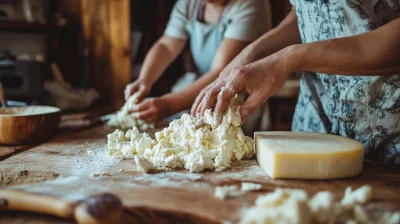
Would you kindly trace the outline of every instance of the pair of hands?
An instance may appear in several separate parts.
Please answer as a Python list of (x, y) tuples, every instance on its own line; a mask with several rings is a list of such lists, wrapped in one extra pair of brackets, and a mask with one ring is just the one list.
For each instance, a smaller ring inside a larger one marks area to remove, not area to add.
[(132, 114), (137, 118), (144, 121), (148, 123), (153, 123), (160, 120), (169, 114), (169, 110), (168, 103), (161, 97), (156, 97), (146, 98), (149, 94), (151, 89), (151, 85), (146, 83), (144, 80), (139, 79), (134, 82), (127, 85), (124, 92), (126, 101), (133, 93), (138, 92), (138, 104), (129, 111)]
[[(232, 63), (237, 66), (230, 71), (225, 69), (216, 80), (203, 89), (197, 97), (192, 107), (191, 114), (197, 116), (203, 116), (205, 110), (211, 108), (215, 105), (214, 109), (215, 119), (217, 123), (221, 122), (222, 116), (230, 100), (237, 94), (243, 92), (247, 92), (249, 96), (240, 109), (242, 123), (264, 102), (283, 86), (290, 74), (295, 71), (295, 67), (290, 58), (292, 48), (288, 47), (278, 52), (260, 60), (248, 64), (249, 60), (248, 51), (243, 51)], [(150, 93), (151, 85), (145, 84), (147, 83), (140, 79), (126, 86), (125, 93), (126, 99), (135, 92), (139, 92), (138, 99), (140, 103), (129, 112), (134, 113), (137, 118), (148, 122), (154, 122), (163, 118), (169, 114), (169, 107), (168, 102), (162, 97), (142, 99)]]
[[(235, 66), (230, 72), (222, 73), (219, 78), (202, 90), (196, 99), (191, 110), (192, 115), (199, 116), (203, 116), (205, 110), (214, 106), (214, 118), (218, 124), (221, 122), (223, 114), (230, 100), (237, 94), (243, 92), (247, 92), (249, 96), (240, 109), (242, 124), (258, 107), (283, 86), (288, 77), (294, 71), (294, 66), (291, 66), (288, 62), (288, 56), (290, 49), (288, 48), (271, 55), (265, 58), (252, 63)], [(246, 61), (238, 59), (238, 63), (240, 64)], [(238, 57), (246, 58), (246, 55), (239, 55)]]

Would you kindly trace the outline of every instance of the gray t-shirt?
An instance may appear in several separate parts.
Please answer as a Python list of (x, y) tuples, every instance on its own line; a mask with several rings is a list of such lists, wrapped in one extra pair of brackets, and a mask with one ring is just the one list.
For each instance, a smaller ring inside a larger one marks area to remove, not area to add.
[(200, 72), (203, 73), (209, 71), (213, 59), (218, 47), (224, 38), (228, 38), (246, 41), (253, 41), (266, 32), (271, 26), (269, 0), (232, 0), (226, 5), (219, 22), (216, 24), (205, 24), (197, 20), (202, 4), (202, 0), (178, 0), (174, 7), (164, 34), (173, 37), (183, 39), (190, 39), (190, 47), (195, 62)]

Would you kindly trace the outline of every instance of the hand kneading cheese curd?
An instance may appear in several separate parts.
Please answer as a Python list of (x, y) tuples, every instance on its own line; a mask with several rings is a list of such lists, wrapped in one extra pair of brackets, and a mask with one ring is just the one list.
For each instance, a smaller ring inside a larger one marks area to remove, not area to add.
[(108, 143), (109, 155), (116, 158), (131, 158), (137, 156), (148, 161), (153, 164), (153, 168), (160, 170), (172, 168), (184, 168), (194, 172), (201, 172), (204, 170), (213, 170), (222, 171), (230, 166), (232, 161), (250, 158), (253, 156), (253, 139), (249, 137), (245, 136), (240, 126), (241, 121), (240, 118), (239, 107), (243, 102), (243, 96), (236, 96), (231, 101), (228, 108), (224, 114), (221, 125), (214, 124), (212, 110), (206, 110), (202, 123), (200, 118), (197, 118), (188, 114), (183, 114), (181, 118), (171, 122), (168, 127), (155, 134), (156, 138), (152, 139), (147, 133), (140, 133), (136, 127), (124, 133), (123, 131), (118, 130), (108, 135)]
[(125, 129), (136, 127), (137, 127), (141, 130), (145, 130), (149, 129), (154, 128), (154, 124), (149, 124), (143, 121), (136, 118), (130, 114), (129, 115), (129, 110), (136, 104), (138, 100), (137, 99), (138, 93), (136, 93), (131, 96), (128, 99), (124, 105), (117, 113), (113, 114), (107, 124), (108, 125), (112, 127), (116, 127), (120, 128)]

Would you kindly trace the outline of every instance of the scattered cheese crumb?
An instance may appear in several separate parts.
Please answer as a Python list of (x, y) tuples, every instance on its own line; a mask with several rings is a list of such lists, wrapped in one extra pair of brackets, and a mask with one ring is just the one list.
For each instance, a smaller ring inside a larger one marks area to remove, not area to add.
[(149, 171), (153, 169), (153, 165), (147, 160), (136, 155), (135, 154), (134, 159), (136, 163), (137, 170), (144, 173), (148, 173)]
[(261, 189), (263, 187), (261, 186), (263, 185), (249, 182), (242, 182), (241, 187), (241, 191), (256, 191)]
[(393, 224), (397, 224), (400, 223), (400, 213), (398, 212), (395, 213), (385, 212), (380, 218), (377, 223)]
[(214, 192), (214, 196), (222, 200), (223, 200), (228, 197), (235, 197), (243, 195), (247, 192), (252, 191), (256, 191), (261, 189), (262, 185), (249, 182), (242, 182), (240, 190), (237, 186), (233, 185), (227, 186), (222, 186), (216, 187)]
[(245, 209), (242, 214), (241, 221), (242, 224), (287, 223), (302, 223), (306, 224), (317, 223), (335, 223), (340, 220), (340, 223), (355, 224), (370, 224), (374, 223), (391, 224), (396, 224), (400, 222), (400, 213), (394, 213), (386, 212), (382, 214), (374, 221), (363, 208), (362, 205), (372, 198), (372, 188), (367, 185), (351, 192), (351, 188), (347, 188), (343, 198), (340, 203), (336, 202), (333, 193), (326, 191), (318, 192), (312, 199), (308, 200), (306, 191), (298, 189), (276, 189), (274, 192), (258, 197), (255, 202), (255, 206)]
[(94, 150), (87, 150), (87, 154), (90, 156), (94, 155)]
[(365, 211), (360, 205), (355, 205), (353, 211), (353, 215), (357, 223), (370, 223), (369, 220), (370, 220), (367, 213)]
[(351, 209), (357, 204), (363, 204), (368, 201), (372, 198), (372, 190), (371, 186), (365, 185), (354, 191), (351, 191), (351, 187), (347, 187), (345, 191), (345, 194), (343, 198), (340, 202), (344, 209)]
[(304, 191), (296, 189), (285, 189), (277, 188), (274, 192), (258, 197), (255, 202), (255, 206), (247, 209), (243, 211), (241, 223), (247, 223), (251, 224), (258, 223), (287, 223), (306, 224), (311, 222), (312, 217), (310, 209), (307, 204), (308, 195)]
[(219, 199), (223, 200), (226, 198), (231, 197), (235, 197), (240, 196), (244, 194), (244, 192), (240, 191), (238, 187), (233, 185), (231, 186), (222, 186), (216, 187), (214, 193), (215, 197), (219, 198)]
[(308, 203), (312, 213), (316, 221), (321, 222), (326, 222), (330, 220), (335, 208), (334, 204), (335, 202), (335, 197), (332, 192), (326, 191), (321, 191), (323, 192), (318, 192)]
[(350, 220), (346, 221), (346, 224), (357, 224), (357, 222), (353, 220)]

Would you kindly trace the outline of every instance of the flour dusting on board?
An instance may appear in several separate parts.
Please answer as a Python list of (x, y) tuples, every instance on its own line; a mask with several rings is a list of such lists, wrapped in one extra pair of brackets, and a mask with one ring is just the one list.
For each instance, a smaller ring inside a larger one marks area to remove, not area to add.
[[(255, 165), (258, 163), (253, 159), (252, 160), (238, 161), (232, 164), (232, 167), (224, 172), (217, 173), (213, 172), (193, 173), (183, 170), (166, 172), (162, 171), (148, 174), (135, 171), (135, 168), (131, 161), (123, 160), (119, 163), (107, 168), (99, 166), (95, 168), (91, 162), (81, 170), (80, 174), (78, 174), (79, 167), (74, 172), (74, 176), (61, 177), (57, 179), (35, 184), (23, 185), (19, 185), (12, 188), (16, 189), (22, 189), (29, 192), (44, 193), (73, 201), (81, 200), (94, 194), (104, 192), (109, 192), (113, 189), (124, 187), (134, 189), (163, 188), (167, 188), (186, 189), (190, 190), (197, 189), (210, 190), (213, 186), (225, 183), (226, 181), (240, 182), (247, 179), (250, 180), (258, 177), (262, 178), (266, 176), (261, 169)], [(103, 170), (107, 173), (113, 173), (113, 175), (104, 175), (91, 177), (91, 174), (100, 172), (98, 171)], [(91, 155), (97, 155), (101, 157), (101, 151), (105, 154), (104, 150), (99, 150), (99, 152)], [(117, 165), (124, 168), (122, 172), (118, 169)], [(76, 185), (76, 191), (69, 190)], [(96, 160), (97, 156), (93, 156), (91, 161)], [(98, 184), (100, 180), (101, 184)]]
[(194, 173), (184, 172), (186, 173), (180, 172), (159, 172), (161, 173), (149, 174), (144, 174), (133, 176), (130, 180), (131, 183), (141, 184), (145, 184), (154, 187), (169, 187), (180, 188), (185, 185), (189, 185), (193, 188), (206, 188), (210, 186), (208, 183), (202, 181), (203, 179), (203, 175)]
[(256, 160), (244, 160), (240, 161), (237, 161), (232, 164), (231, 169), (230, 169), (225, 172), (223, 172), (216, 176), (215, 178), (223, 180), (226, 179), (234, 179), (243, 180), (243, 181), (247, 179), (251, 180), (254, 177), (260, 176), (264, 178), (265, 178), (265, 173), (262, 169), (258, 164)]
[(0, 171), (0, 187), (13, 186), (11, 185), (25, 184), (41, 182), (58, 178), (59, 174), (52, 171), (46, 170), (39, 170), (27, 169), (23, 166), (20, 165), (15, 167), (14, 166), (12, 170), (6, 170)]
[[(265, 174), (261, 173), (253, 166), (256, 162), (255, 160), (239, 161), (233, 164), (231, 169), (226, 172), (220, 173), (211, 172), (197, 173), (192, 173), (184, 170), (167, 172), (163, 171), (156, 173), (147, 174), (134, 171), (129, 171), (129, 169), (125, 169), (121, 172), (113, 172), (112, 176), (105, 176), (91, 177), (88, 172), (80, 175), (64, 177), (35, 184), (23, 185), (19, 185), (11, 188), (23, 190), (29, 192), (45, 194), (63, 198), (67, 200), (74, 201), (81, 200), (94, 194), (105, 192), (113, 192), (113, 190), (122, 188), (141, 189), (148, 189), (149, 187), (158, 188), (169, 188), (186, 189), (190, 190), (197, 189), (209, 190), (219, 181), (222, 183), (228, 180), (241, 182), (243, 177), (251, 178), (264, 177)], [(70, 191), (73, 186), (77, 187), (75, 191)], [(91, 172), (97, 172), (95, 167)], [(112, 173), (108, 169), (106, 172)], [(101, 184), (97, 183), (101, 180)]]

